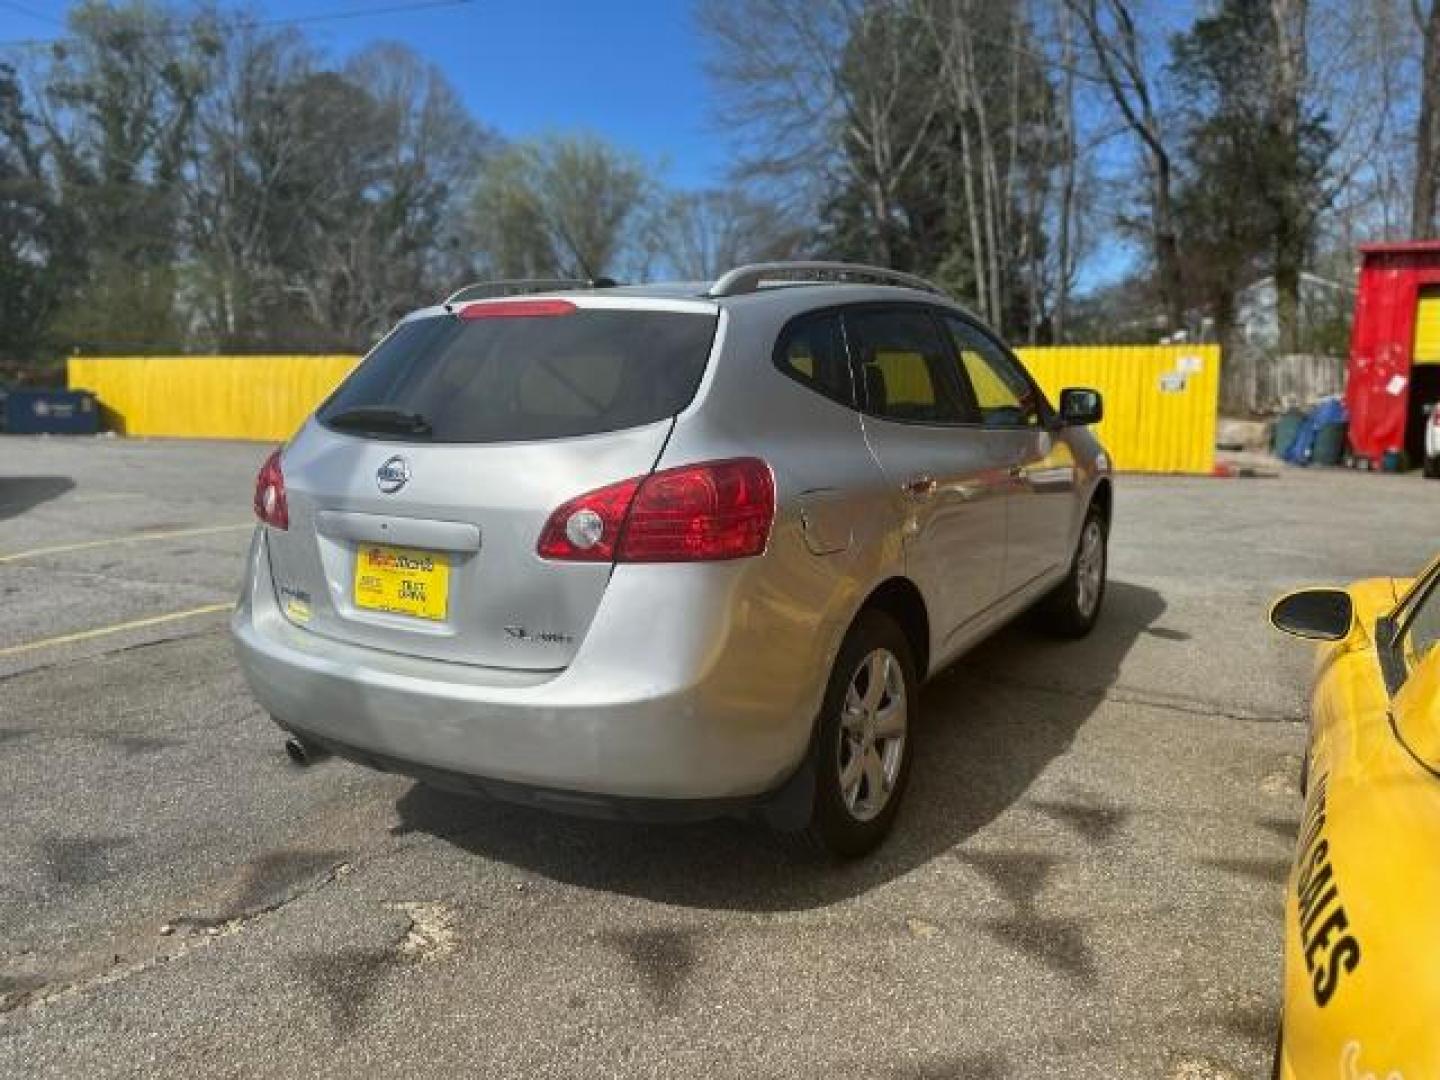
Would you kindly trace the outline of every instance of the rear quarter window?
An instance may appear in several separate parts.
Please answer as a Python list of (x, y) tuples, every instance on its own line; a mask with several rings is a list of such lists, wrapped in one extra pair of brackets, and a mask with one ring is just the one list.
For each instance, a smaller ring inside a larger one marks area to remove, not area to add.
[(802, 384), (846, 406), (853, 406), (854, 395), (839, 313), (834, 311), (812, 313), (795, 318), (782, 329), (776, 344), (774, 357), (775, 367)]
[[(702, 377), (714, 337), (718, 316), (709, 313), (580, 308), (563, 315), (465, 320), (448, 313), (405, 322), (385, 339), (316, 413), (321, 423), (355, 409), (391, 409), (419, 415), (429, 424), (428, 441), (463, 443), (538, 440), (588, 435), (646, 425), (677, 414), (689, 404)], [(373, 431), (370, 436), (395, 437), (393, 432)]]

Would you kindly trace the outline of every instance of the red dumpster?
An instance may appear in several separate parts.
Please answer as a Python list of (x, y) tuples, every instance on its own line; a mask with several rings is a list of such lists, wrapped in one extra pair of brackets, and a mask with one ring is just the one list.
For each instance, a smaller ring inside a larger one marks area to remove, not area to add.
[(1361, 246), (1362, 261), (1349, 360), (1346, 401), (1350, 419), (1349, 440), (1354, 457), (1378, 468), (1387, 452), (1403, 452), (1412, 464), (1423, 458), (1424, 406), (1440, 399), (1440, 241), (1415, 241)]

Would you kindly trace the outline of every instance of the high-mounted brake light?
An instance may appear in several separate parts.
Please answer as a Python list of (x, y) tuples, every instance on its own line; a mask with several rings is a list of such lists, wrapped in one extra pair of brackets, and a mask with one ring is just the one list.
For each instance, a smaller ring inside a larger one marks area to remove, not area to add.
[(279, 530), (288, 530), (288, 509), (283, 475), (280, 462), (281, 452), (277, 448), (266, 460), (258, 473), (254, 498), (254, 509), (259, 521)]
[(508, 300), (471, 303), (460, 309), (458, 314), (461, 319), (468, 321), (482, 319), (557, 316), (572, 314), (577, 310), (577, 306), (566, 300)]
[(774, 478), (767, 463), (754, 457), (701, 463), (669, 469), (601, 488), (564, 503), (549, 517), (536, 548), (543, 558), (568, 561), (615, 562), (676, 562), (721, 560), (760, 555), (767, 545), (775, 513)]

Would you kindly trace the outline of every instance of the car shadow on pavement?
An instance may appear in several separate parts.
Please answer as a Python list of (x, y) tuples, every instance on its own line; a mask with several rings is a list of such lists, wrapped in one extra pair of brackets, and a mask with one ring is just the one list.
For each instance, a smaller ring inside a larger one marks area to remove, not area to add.
[(0, 477), (0, 520), (20, 516), (40, 504), (63, 495), (75, 487), (74, 481), (69, 477), (57, 476), (25, 476), (21, 477)]
[[(894, 830), (887, 842), (867, 859), (839, 864), (805, 852), (763, 827), (736, 821), (664, 826), (589, 820), (414, 786), (399, 800), (400, 831), (430, 833), (466, 851), (557, 881), (686, 907), (759, 911), (803, 910), (843, 900), (903, 875), (952, 850), (1023, 797), (1052, 760), (1065, 753), (1119, 675), (1121, 664), (1138, 637), (1161, 617), (1166, 606), (1156, 591), (1121, 581), (1111, 581), (1100, 622), (1090, 636), (1080, 641), (1058, 641), (1038, 634), (1021, 621), (996, 635), (929, 683), (924, 692), (911, 784)], [(1056, 810), (1087, 818), (1108, 813), (1106, 808), (1078, 806)]]

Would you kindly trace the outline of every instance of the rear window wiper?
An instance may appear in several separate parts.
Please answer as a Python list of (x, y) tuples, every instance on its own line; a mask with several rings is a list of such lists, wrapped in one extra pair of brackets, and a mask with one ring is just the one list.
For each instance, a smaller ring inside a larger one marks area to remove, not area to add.
[(432, 432), (431, 423), (420, 413), (387, 407), (356, 407), (343, 410), (323, 418), (325, 423), (336, 428), (363, 431), (379, 431), (428, 437)]

